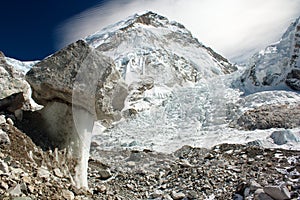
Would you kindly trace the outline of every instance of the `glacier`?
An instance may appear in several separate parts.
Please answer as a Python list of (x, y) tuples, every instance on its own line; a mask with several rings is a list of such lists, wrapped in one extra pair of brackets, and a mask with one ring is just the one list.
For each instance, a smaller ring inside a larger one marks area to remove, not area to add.
[[(236, 73), (201, 81), (193, 86), (176, 88), (172, 91), (171, 95), (166, 98), (162, 106), (154, 106), (150, 109), (142, 112), (130, 120), (123, 120), (114, 124), (110, 129), (104, 129), (99, 123), (94, 126), (93, 139), (99, 146), (96, 148), (105, 149), (121, 148), (144, 149), (150, 149), (156, 151), (170, 153), (184, 145), (209, 148), (218, 144), (225, 143), (240, 143), (244, 144), (254, 141), (260, 141), (263, 146), (273, 148), (300, 149), (300, 143), (294, 142), (279, 146), (274, 144), (270, 136), (273, 131), (282, 129), (275, 129), (248, 131), (231, 128), (229, 123), (247, 110), (274, 103), (279, 104), (295, 104), (300, 102), (300, 94), (295, 92), (279, 91), (267, 91), (246, 96), (242, 96), (240, 90), (229, 88), (230, 80), (240, 72)], [(298, 137), (300, 137), (300, 128), (290, 130)]]

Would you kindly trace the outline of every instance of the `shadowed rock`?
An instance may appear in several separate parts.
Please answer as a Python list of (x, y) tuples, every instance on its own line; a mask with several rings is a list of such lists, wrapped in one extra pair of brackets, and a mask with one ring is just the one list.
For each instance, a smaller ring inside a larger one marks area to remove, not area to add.
[(8, 111), (13, 113), (14, 112), (19, 109), (21, 109), (24, 103), (25, 103), (25, 99), (23, 95), (23, 92), (18, 92), (20, 93), (15, 93), (5, 98), (1, 99), (0, 100), (0, 111)]
[(33, 99), (45, 107), (40, 112), (44, 122), (43, 127), (52, 141), (60, 148), (67, 148), (72, 155), (78, 161), (74, 175), (74, 179), (78, 187), (87, 187), (87, 167), (92, 131), (94, 120), (98, 119), (102, 120), (103, 124), (108, 124), (120, 118), (120, 112), (124, 106), (124, 101), (127, 96), (127, 90), (114, 66), (113, 61), (96, 50), (92, 49), (83, 41), (77, 41), (34, 66), (26, 75), (26, 79), (32, 87), (33, 93)]

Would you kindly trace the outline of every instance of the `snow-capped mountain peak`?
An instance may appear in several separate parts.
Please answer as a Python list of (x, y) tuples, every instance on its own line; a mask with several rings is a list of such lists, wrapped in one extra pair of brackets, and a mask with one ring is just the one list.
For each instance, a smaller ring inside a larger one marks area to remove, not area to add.
[[(237, 69), (226, 59), (209, 48), (200, 43), (197, 39), (192, 36), (191, 32), (178, 22), (171, 21), (161, 15), (151, 12), (147, 12), (140, 14), (136, 14), (126, 19), (101, 30), (85, 39), (89, 44), (104, 54), (114, 59), (117, 68), (125, 81), (132, 89), (130, 98), (135, 104), (134, 108), (137, 109), (149, 108), (150, 105), (157, 105), (157, 101), (161, 102), (163, 98), (170, 94), (174, 86), (192, 85), (202, 79), (205, 79), (233, 72)], [(150, 82), (152, 87), (144, 87)]]
[[(169, 21), (167, 18), (152, 12), (148, 12), (141, 14), (136, 14), (126, 19), (108, 27), (86, 38), (87, 42), (108, 56), (112, 57), (127, 83), (131, 83), (140, 80), (140, 76), (155, 76), (160, 75), (164, 71), (173, 76), (170, 80), (161, 80), (164, 84), (173, 85), (174, 79), (180, 79), (174, 81), (180, 85), (187, 81), (195, 82), (201, 78), (234, 71), (235, 69), (227, 60), (202, 44), (181, 24), (173, 21)], [(149, 60), (157, 66), (162, 68), (162, 70), (155, 70), (147, 64)], [(134, 71), (136, 74), (129, 73)]]

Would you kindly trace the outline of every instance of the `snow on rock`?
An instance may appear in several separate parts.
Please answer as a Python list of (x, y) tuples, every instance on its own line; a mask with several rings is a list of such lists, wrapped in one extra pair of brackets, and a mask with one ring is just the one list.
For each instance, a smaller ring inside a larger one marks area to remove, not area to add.
[(216, 53), (211, 49), (198, 42), (184, 26), (176, 22), (169, 21), (167, 18), (151, 12), (132, 16), (125, 20), (115, 24), (87, 37), (86, 41), (93, 46), (105, 54), (112, 57), (127, 83), (130, 83), (145, 76), (155, 77), (155, 82), (168, 85), (181, 84), (183, 82), (190, 81), (194, 82), (200, 78), (205, 77), (210, 77), (219, 74), (229, 73), (236, 70), (228, 61), (220, 55)]
[(34, 65), (40, 61), (20, 61), (13, 58), (5, 57), (7, 63), (15, 68), (16, 70), (20, 71), (24, 74), (26, 74), (33, 66)]
[(238, 81), (238, 83), (245, 92), (246, 94), (253, 93), (259, 91), (278, 89), (287, 89), (300, 90), (300, 57), (300, 17), (292, 23), (279, 41), (267, 47), (263, 50), (253, 56), (250, 61), (248, 65), (249, 67)]

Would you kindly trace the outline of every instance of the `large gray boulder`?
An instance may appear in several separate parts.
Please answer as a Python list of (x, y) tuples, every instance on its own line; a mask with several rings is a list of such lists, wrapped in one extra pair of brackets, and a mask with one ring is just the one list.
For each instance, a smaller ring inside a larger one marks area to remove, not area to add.
[(26, 75), (26, 79), (32, 87), (32, 96), (35, 101), (45, 106), (40, 112), (43, 119), (43, 127), (51, 140), (60, 148), (67, 148), (77, 162), (74, 174), (74, 179), (78, 187), (87, 187), (87, 168), (92, 131), (94, 120), (102, 120), (103, 124), (106, 125), (120, 118), (120, 112), (124, 106), (124, 101), (127, 96), (127, 87), (121, 80), (119, 74), (116, 70), (112, 60), (108, 57), (103, 55), (98, 51), (92, 48), (83, 41), (79, 40), (35, 65)]
[(284, 128), (288, 129), (293, 128), (300, 126), (300, 120), (299, 122), (300, 114), (300, 103), (295, 105), (271, 105), (261, 106), (261, 107), (246, 111), (243, 115), (242, 114), (235, 123), (240, 127), (247, 130), (265, 129), (276, 128)]
[(292, 142), (300, 142), (300, 139), (291, 132), (292, 131), (287, 130), (283, 130), (281, 131), (274, 131), (270, 136), (270, 138), (272, 138), (275, 144), (280, 145), (287, 144), (285, 143)]

